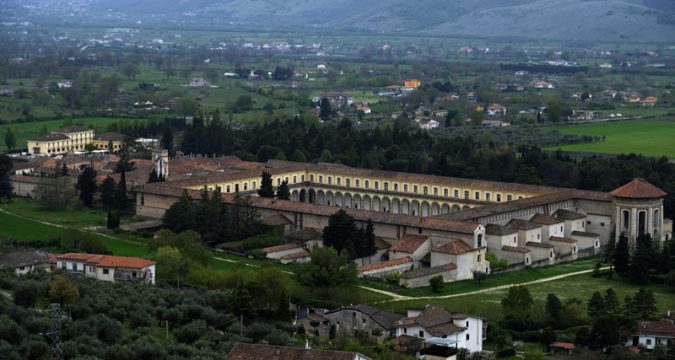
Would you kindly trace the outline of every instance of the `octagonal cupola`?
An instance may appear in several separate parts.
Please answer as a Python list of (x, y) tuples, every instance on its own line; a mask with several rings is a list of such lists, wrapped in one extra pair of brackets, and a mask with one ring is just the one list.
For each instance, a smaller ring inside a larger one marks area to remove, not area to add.
[(610, 192), (613, 198), (615, 232), (617, 238), (622, 234), (628, 237), (630, 245), (634, 246), (636, 239), (643, 234), (650, 234), (654, 240), (659, 242), (663, 241), (663, 200), (667, 195), (664, 191), (653, 185), (641, 178), (636, 178), (630, 182)]

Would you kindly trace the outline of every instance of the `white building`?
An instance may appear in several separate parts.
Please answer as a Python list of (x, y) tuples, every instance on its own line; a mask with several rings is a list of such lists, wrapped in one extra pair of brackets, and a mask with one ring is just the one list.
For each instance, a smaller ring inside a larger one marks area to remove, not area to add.
[(407, 316), (401, 319), (395, 323), (397, 337), (405, 335), (410, 336), (417, 337), (426, 341), (436, 338), (453, 340), (457, 349), (465, 348), (471, 352), (481, 352), (483, 349), (483, 342), (486, 338), (487, 322), (485, 319), (475, 316), (461, 313), (452, 313), (434, 305), (427, 305), (425, 309), (421, 311), (417, 310), (409, 310)]
[(126, 257), (94, 254), (68, 253), (69, 254), (58, 255), (56, 268), (73, 273), (80, 274), (99, 280), (112, 282), (119, 281), (134, 281), (155, 284), (155, 262), (145, 259), (133, 257)]
[(649, 350), (653, 350), (658, 346), (667, 347), (675, 341), (675, 324), (668, 321), (638, 321), (636, 329), (631, 336), (628, 336), (624, 346), (632, 346), (641, 347)]
[(17, 252), (0, 255), (0, 270), (5, 269), (13, 269), (16, 275), (24, 275), (39, 271), (50, 271), (53, 269), (54, 259), (53, 255), (43, 252), (36, 251), (32, 252)]

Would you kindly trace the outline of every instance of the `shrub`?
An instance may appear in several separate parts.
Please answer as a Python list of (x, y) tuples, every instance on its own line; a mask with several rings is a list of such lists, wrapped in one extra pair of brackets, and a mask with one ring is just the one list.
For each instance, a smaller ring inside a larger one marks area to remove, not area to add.
[(176, 338), (179, 342), (188, 343), (193, 343), (199, 339), (206, 332), (207, 328), (206, 321), (199, 319), (201, 320), (196, 320), (178, 329), (174, 333)]
[(437, 293), (441, 291), (444, 285), (444, 281), (442, 276), (440, 275), (435, 277), (434, 277), (429, 280), (429, 283), (433, 292)]

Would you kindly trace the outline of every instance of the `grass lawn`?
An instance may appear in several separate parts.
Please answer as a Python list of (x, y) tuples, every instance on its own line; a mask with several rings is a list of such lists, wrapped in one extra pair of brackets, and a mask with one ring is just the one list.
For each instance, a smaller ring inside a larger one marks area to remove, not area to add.
[[(543, 306), (547, 293), (554, 293), (563, 301), (570, 298), (577, 298), (586, 303), (595, 291), (603, 292), (610, 287), (615, 290), (619, 299), (623, 300), (625, 296), (634, 294), (641, 287), (626, 281), (621, 281), (616, 274), (613, 280), (602, 278), (593, 278), (589, 273), (554, 281), (527, 286), (536, 302)], [(501, 300), (509, 290), (504, 289), (482, 294), (445, 299), (417, 300), (381, 303), (375, 305), (385, 310), (397, 312), (403, 312), (407, 309), (414, 308), (422, 308), (427, 304), (436, 304), (452, 311), (468, 312), (482, 316), (494, 321), (501, 319)], [(654, 291), (657, 302), (657, 306), (660, 312), (675, 308), (675, 289), (664, 285), (650, 284), (645, 287)]]
[(671, 141), (675, 136), (675, 121), (661, 120), (629, 120), (623, 121), (574, 125), (561, 125), (543, 128), (546, 130), (555, 131), (566, 134), (601, 136), (606, 136), (604, 141), (582, 144), (576, 144), (548, 147), (552, 150), (559, 149), (570, 151), (607, 153), (611, 154), (634, 153), (655, 157), (666, 156), (675, 159), (675, 147)]

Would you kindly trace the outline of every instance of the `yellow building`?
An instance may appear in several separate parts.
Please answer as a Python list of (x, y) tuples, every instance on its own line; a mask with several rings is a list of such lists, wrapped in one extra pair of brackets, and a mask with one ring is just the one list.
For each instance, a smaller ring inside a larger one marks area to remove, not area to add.
[(404, 87), (407, 88), (416, 89), (420, 87), (421, 85), (421, 81), (416, 79), (409, 79), (411, 80), (406, 80), (404, 83)]
[(87, 145), (92, 143), (94, 134), (93, 130), (89, 128), (81, 126), (68, 126), (47, 134), (27, 140), (27, 148), (30, 153), (37, 155), (49, 155), (64, 154), (70, 151), (83, 151)]
[(122, 134), (112, 132), (108, 132), (98, 135), (94, 136), (92, 143), (97, 149), (102, 150), (108, 150), (112, 153), (116, 153), (121, 150), (126, 140), (126, 136)]

